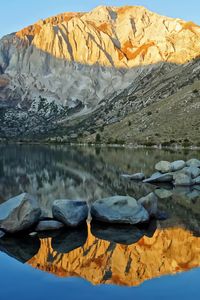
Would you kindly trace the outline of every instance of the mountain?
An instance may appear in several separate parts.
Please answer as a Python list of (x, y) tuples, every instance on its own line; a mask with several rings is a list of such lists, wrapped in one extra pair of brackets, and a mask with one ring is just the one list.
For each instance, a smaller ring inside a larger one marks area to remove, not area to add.
[[(167, 140), (159, 139), (159, 134), (162, 138), (165, 130), (154, 121), (165, 116), (169, 116), (169, 124), (174, 124), (173, 120), (177, 119), (176, 109), (181, 111), (184, 121), (186, 113), (190, 116), (197, 111), (199, 103), (199, 79), (200, 27), (192, 22), (160, 16), (140, 6), (108, 7), (100, 6), (87, 13), (66, 13), (40, 21), (17, 32), (3, 37), (0, 42), (0, 137), (8, 139), (51, 139), (55, 138), (67, 141), (74, 139), (92, 141), (105, 129), (102, 139), (107, 143), (113, 138), (118, 141), (123, 138), (126, 143), (148, 142), (158, 126), (161, 132), (157, 132), (156, 142), (160, 143), (177, 140), (175, 136), (168, 130)], [(177, 133), (180, 137), (181, 142), (188, 139), (184, 133)], [(130, 128), (127, 124), (133, 123), (131, 134), (127, 134)], [(182, 105), (185, 101), (190, 103), (184, 109)], [(191, 116), (185, 125), (190, 127)], [(196, 118), (193, 125), (198, 125)], [(146, 107), (152, 106), (150, 112)], [(168, 110), (172, 106), (172, 113)], [(154, 117), (154, 110), (158, 111)]]

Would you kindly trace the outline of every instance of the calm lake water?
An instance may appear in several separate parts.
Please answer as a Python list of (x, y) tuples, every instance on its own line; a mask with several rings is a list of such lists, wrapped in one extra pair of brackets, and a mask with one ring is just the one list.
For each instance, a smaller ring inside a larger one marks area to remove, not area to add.
[[(124, 297), (143, 299), (194, 299), (200, 297), (199, 283), (200, 271), (200, 189), (196, 188), (173, 188), (170, 186), (162, 186), (174, 193), (170, 199), (159, 200), (159, 209), (169, 216), (166, 221), (157, 221), (153, 220), (146, 226), (104, 226), (93, 222), (76, 229), (57, 232), (50, 235), (41, 234), (40, 236), (6, 237), (0, 240), (0, 299), (39, 299), (120, 299)], [(143, 171), (147, 176), (153, 173), (155, 163), (162, 159), (171, 161), (179, 159), (187, 160), (193, 157), (200, 158), (200, 152), (190, 151), (173, 151), (138, 149), (57, 146), (20, 145), (0, 145), (0, 203), (23, 192), (28, 192), (38, 197), (44, 215), (51, 217), (51, 203), (56, 199), (68, 198), (73, 199), (85, 199), (89, 204), (97, 199), (118, 194), (123, 195), (130, 195), (138, 199), (159, 187), (127, 180), (121, 177), (122, 173), (132, 173)]]

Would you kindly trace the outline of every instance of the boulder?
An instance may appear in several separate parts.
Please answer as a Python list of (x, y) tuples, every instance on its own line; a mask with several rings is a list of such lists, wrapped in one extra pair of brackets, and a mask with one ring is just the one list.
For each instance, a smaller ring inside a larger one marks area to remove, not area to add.
[(158, 162), (155, 166), (155, 169), (160, 172), (163, 173), (168, 173), (172, 171), (172, 167), (170, 162), (166, 161), (162, 161)]
[(27, 193), (24, 193), (11, 199), (7, 201), (0, 205), (0, 229), (2, 229), (9, 233), (13, 233), (29, 229), (31, 227), (36, 223), (39, 221), (39, 216), (40, 218), (41, 211), (35, 198)]
[(198, 176), (198, 177), (194, 179), (194, 184), (199, 185), (200, 185), (200, 176)]
[(167, 199), (171, 198), (173, 194), (172, 191), (165, 189), (161, 188), (163, 189), (156, 189), (155, 192), (154, 192), (159, 199)]
[(175, 161), (171, 163), (171, 170), (172, 172), (177, 171), (183, 169), (186, 165), (185, 161), (181, 160), (176, 160), (178, 161)]
[(145, 177), (144, 173), (138, 173), (134, 174), (131, 175), (125, 174), (120, 175), (124, 178), (131, 179), (132, 180), (141, 181), (145, 179)]
[(156, 215), (158, 207), (158, 199), (154, 192), (151, 193), (146, 196), (139, 199), (138, 202), (140, 204), (146, 209), (149, 215), (149, 216), (154, 217)]
[(88, 215), (88, 207), (86, 202), (78, 200), (55, 200), (53, 203), (52, 211), (53, 215), (54, 218), (59, 221), (68, 226), (74, 227), (79, 225), (87, 219)]
[(148, 213), (141, 204), (137, 203), (137, 202), (134, 198), (127, 196), (116, 196), (107, 198), (99, 200), (95, 202), (94, 202), (91, 208), (91, 214), (94, 220), (110, 223), (118, 223), (131, 224), (135, 224), (147, 221), (149, 217)]
[(4, 231), (0, 230), (0, 240), (3, 236), (4, 238), (5, 232)]
[(182, 173), (176, 173), (178, 174), (174, 174), (174, 185), (177, 186), (191, 186), (195, 183), (194, 182), (190, 175), (189, 175)]
[(36, 232), (41, 231), (47, 231), (56, 230), (60, 229), (64, 227), (64, 224), (58, 221), (52, 220), (48, 220), (44, 221), (40, 221), (35, 229)]
[(190, 167), (191, 166), (195, 167), (200, 168), (200, 160), (196, 159), (191, 159), (187, 161), (186, 164), (186, 165)]
[(189, 166), (191, 167), (186, 167), (181, 171), (184, 172), (186, 174), (190, 175), (193, 179), (198, 177), (200, 174), (200, 168), (198, 168), (194, 166)]
[(143, 183), (155, 183), (172, 182), (173, 180), (173, 175), (170, 173), (163, 174), (159, 172), (154, 173), (150, 178), (144, 180)]

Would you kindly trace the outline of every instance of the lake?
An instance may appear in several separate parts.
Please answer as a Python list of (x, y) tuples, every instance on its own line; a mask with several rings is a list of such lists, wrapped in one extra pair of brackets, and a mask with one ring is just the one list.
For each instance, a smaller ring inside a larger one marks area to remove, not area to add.
[[(141, 226), (111, 226), (90, 222), (79, 228), (32, 236), (5, 237), (0, 240), (0, 299), (68, 299), (106, 299), (128, 297), (143, 299), (191, 299), (200, 297), (198, 287), (200, 272), (200, 190), (197, 186), (193, 188), (174, 188), (164, 185), (162, 189), (171, 191), (172, 195), (169, 199), (159, 199), (159, 209), (167, 214), (168, 218), (164, 220), (153, 220), (148, 224)], [(51, 217), (51, 205), (55, 199), (84, 199), (90, 204), (96, 200), (107, 196), (118, 195), (129, 195), (138, 199), (159, 187), (132, 181), (121, 177), (124, 172), (129, 174), (142, 171), (148, 176), (153, 173), (155, 163), (162, 159), (171, 161), (181, 159), (200, 158), (200, 152), (189, 150), (174, 150), (140, 149), (109, 147), (75, 147), (64, 145), (0, 145), (0, 203), (23, 192), (27, 192), (36, 196), (46, 216)]]

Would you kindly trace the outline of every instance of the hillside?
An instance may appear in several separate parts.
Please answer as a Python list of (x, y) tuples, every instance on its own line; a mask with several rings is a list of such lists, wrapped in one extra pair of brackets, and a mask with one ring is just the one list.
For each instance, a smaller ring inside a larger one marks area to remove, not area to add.
[[(167, 143), (174, 139), (182, 141), (186, 139), (193, 144), (197, 135), (193, 129), (198, 127), (197, 113), (199, 102), (199, 81), (200, 27), (192, 22), (164, 17), (138, 6), (116, 7), (108, 7), (100, 6), (90, 12), (84, 13), (66, 13), (40, 21), (17, 32), (3, 37), (0, 42), (0, 137), (8, 139), (55, 139), (65, 141), (77, 140), (90, 142), (96, 140), (96, 134), (104, 130), (101, 139), (106, 142), (113, 140), (122, 141), (129, 143)], [(178, 116), (181, 121), (176, 124)]]

